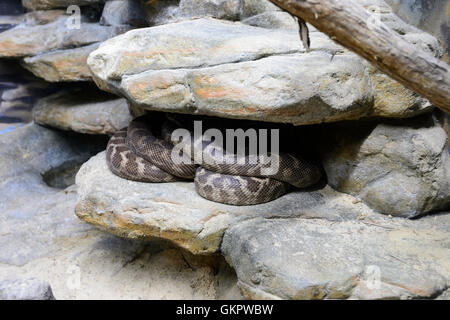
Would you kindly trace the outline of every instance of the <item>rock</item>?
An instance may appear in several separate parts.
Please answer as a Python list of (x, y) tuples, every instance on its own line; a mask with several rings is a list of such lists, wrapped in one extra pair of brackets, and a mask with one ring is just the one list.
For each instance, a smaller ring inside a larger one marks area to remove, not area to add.
[(408, 23), (408, 24), (413, 25), (427, 32), (429, 32), (438, 38), (442, 45), (445, 53), (443, 57), (443, 60), (450, 64), (450, 37), (448, 36), (449, 24), (448, 13), (447, 11), (448, 1), (444, 0), (431, 1), (429, 0), (424, 3), (420, 3), (410, 0), (400, 2), (397, 0), (386, 0), (386, 1), (400, 18)]
[(265, 204), (250, 206), (232, 206), (209, 201), (196, 194), (194, 182), (160, 183), (162, 184), (136, 182), (123, 179), (111, 173), (107, 166), (104, 151), (91, 159), (82, 166), (76, 177), (76, 183), (78, 187), (79, 201), (76, 208), (76, 213), (79, 218), (101, 229), (122, 237), (134, 239), (143, 239), (160, 238), (168, 240), (195, 254), (211, 254), (219, 250), (223, 234), (228, 227), (240, 221), (260, 217), (267, 219), (288, 219), (293, 217), (318, 218), (325, 218), (335, 221), (351, 219), (366, 213), (369, 208), (361, 203), (354, 204), (355, 197), (338, 193), (328, 187), (315, 191), (302, 190), (290, 193), (274, 201)]
[(194, 17), (212, 17), (220, 19), (231, 20), (239, 20), (241, 1), (239, 0), (180, 0), (179, 6), (182, 15), (189, 18)]
[(63, 10), (39, 10), (37, 11), (33, 11), (25, 13), (22, 17), (23, 22), (24, 24), (29, 26), (38, 25), (42, 25), (53, 22), (65, 16), (67, 11)]
[(46, 24), (54, 21), (64, 16), (67, 13), (63, 10), (45, 10), (47, 11), (37, 10), (39, 11), (34, 11), (23, 14), (8, 16), (0, 15), (0, 32), (7, 30), (19, 25), (25, 25), (30, 26)]
[(0, 16), (0, 33), (7, 30), (12, 28), (18, 25), (23, 22), (23, 17), (21, 16)]
[(78, 166), (100, 149), (104, 148), (106, 141), (92, 137), (84, 138), (78, 135), (72, 135), (44, 128), (34, 124), (27, 124), (8, 133), (0, 135), (0, 148), (2, 156), (0, 170), (0, 209), (2, 213), (0, 220), (0, 264), (22, 265), (33, 259), (51, 253), (51, 248), (50, 244), (56, 236), (70, 237), (74, 233), (81, 232), (87, 228), (79, 225), (75, 226), (67, 221), (67, 215), (62, 215), (61, 212), (70, 212), (70, 205), (76, 198), (74, 194), (67, 193), (47, 185), (43, 178), (47, 173), (61, 168), (66, 170)]
[(139, 0), (108, 0), (105, 4), (100, 21), (100, 25), (108, 25), (112, 26), (125, 25), (130, 25), (138, 28), (148, 26), (146, 20), (145, 15), (141, 6), (140, 5)]
[(0, 300), (55, 300), (50, 286), (47, 282), (34, 278), (29, 278), (27, 279), (12, 279), (4, 280), (0, 281)]
[(51, 93), (57, 89), (55, 85), (49, 84), (42, 80), (35, 77), (27, 71), (22, 68), (17, 64), (11, 63), (11, 61), (0, 61), (0, 118), (2, 123), (26, 123), (31, 121), (31, 111), (33, 106), (38, 99)]
[(103, 43), (98, 49), (91, 53), (88, 59), (88, 64), (98, 85), (103, 88), (108, 86), (108, 80), (120, 80), (122, 76), (135, 74), (150, 70), (158, 70), (203, 67), (235, 62), (252, 60), (278, 53), (291, 53), (298, 50), (296, 36), (283, 31), (262, 29), (235, 23), (211, 19), (200, 19), (148, 28), (133, 30)]
[(226, 231), (221, 248), (227, 260), (235, 269), (239, 279), (239, 285), (246, 299), (410, 299), (414, 298), (431, 299), (438, 296), (450, 286), (450, 256), (449, 241), (450, 213), (414, 221), (397, 218), (387, 218), (374, 213), (361, 219), (355, 220), (331, 222), (325, 219), (265, 219), (261, 217), (235, 224)]
[[(411, 117), (426, 112), (430, 111), (434, 108), (426, 99), (413, 92), (372, 66), (366, 61), (369, 68), (374, 86), (375, 96), (373, 111), (374, 116), (401, 118)], [(359, 3), (372, 13), (373, 23), (379, 24), (383, 24), (387, 27), (397, 32), (400, 37), (414, 45), (419, 50), (425, 50), (437, 57), (441, 56), (440, 44), (436, 38), (402, 21), (392, 10), (384, 0), (359, 0)]]
[(266, 28), (281, 29), (288, 29), (298, 31), (298, 23), (292, 15), (287, 12), (281, 11), (268, 11), (270, 12), (265, 12), (242, 20), (243, 23), (254, 26)]
[(253, 16), (254, 16), (268, 12), (278, 11), (282, 11), (282, 9), (270, 1), (268, 0), (242, 0), (241, 17), (242, 18), (247, 18)]
[(348, 56), (337, 56), (331, 62), (331, 55), (324, 53), (315, 53), (308, 55), (294, 55), (276, 56), (260, 59), (256, 61), (227, 64), (209, 68), (148, 71), (135, 76), (128, 76), (121, 82), (121, 88), (127, 97), (140, 106), (147, 109), (187, 113), (191, 112), (228, 118), (237, 118), (298, 124), (320, 123), (324, 120), (334, 121), (360, 117), (370, 111), (370, 104), (373, 97), (369, 76), (359, 59)]
[(22, 0), (22, 5), (26, 8), (32, 10), (46, 10), (56, 8), (66, 8), (72, 5), (82, 6), (100, 4), (105, 2), (105, 0)]
[(62, 91), (42, 99), (37, 103), (33, 111), (33, 120), (39, 124), (53, 127), (64, 130), (71, 130), (77, 132), (91, 134), (112, 134), (117, 130), (127, 127), (132, 118), (130, 114), (126, 100), (115, 96), (99, 92), (88, 87), (81, 87)]
[(78, 81), (87, 81), (91, 79), (91, 74), (87, 65), (87, 59), (89, 54), (99, 47), (99, 43), (73, 49), (58, 50), (23, 59), (23, 66), (35, 75), (44, 79), (49, 82)]
[[(106, 41), (88, 57), (88, 63), (95, 82), (101, 89), (125, 96), (135, 105), (143, 109), (187, 113), (194, 113), (244, 119), (254, 119), (275, 122), (287, 122), (299, 125), (357, 119), (364, 117), (388, 117), (407, 118), (431, 111), (433, 107), (430, 103), (372, 67), (365, 61), (336, 44), (319, 31), (311, 31), (312, 52), (305, 53), (296, 30), (265, 29), (211, 19), (199, 19), (144, 29), (135, 30)], [(438, 51), (433, 39), (420, 33), (416, 39), (429, 39), (416, 44)], [(203, 30), (216, 30), (212, 34)], [(278, 14), (284, 13), (279, 11), (269, 11)]]
[(372, 208), (382, 213), (405, 217), (412, 217), (432, 211), (442, 209), (450, 205), (450, 158), (448, 152), (448, 143), (446, 133), (437, 121), (428, 115), (406, 121), (398, 122), (382, 121), (384, 122), (355, 123), (327, 127), (323, 129), (323, 133), (319, 143), (323, 158), (323, 165), (327, 175), (329, 184), (337, 190), (354, 195), (360, 198)]
[(210, 17), (228, 20), (238, 20), (240, 13), (240, 0), (179, 0), (157, 1), (152, 2), (140, 0), (146, 14), (148, 25), (153, 26), (167, 24), (184, 20), (188, 20), (201, 17)]
[(179, 4), (180, 0), (150, 1), (141, 0), (140, 2), (143, 8), (146, 18), (146, 20), (149, 26), (154, 26), (161, 25), (174, 22), (178, 20), (182, 20), (181, 13), (179, 8)]
[[(301, 49), (297, 33), (259, 28), (211, 19), (202, 19), (146, 29), (135, 30), (105, 42), (88, 57), (88, 64), (99, 87), (124, 95), (134, 103), (145, 109), (195, 113), (226, 117), (303, 124), (362, 117), (369, 112), (373, 95), (369, 77), (366, 69), (357, 58), (346, 56), (333, 57), (329, 54), (317, 52), (309, 55), (284, 55)], [(326, 46), (330, 42), (317, 33), (316, 46)], [(159, 37), (166, 39), (170, 36), (170, 42), (162, 42)], [(340, 49), (335, 46), (328, 49), (335, 52)], [(204, 31), (214, 28), (214, 33)], [(143, 48), (153, 48), (150, 53)], [(185, 35), (178, 30), (185, 30)]]
[(26, 26), (19, 26), (1, 33), (0, 34), (0, 57), (20, 57), (31, 56), (58, 49), (62, 49), (83, 46), (103, 41), (127, 30), (129, 27), (122, 26), (120, 27), (104, 26), (94, 23), (81, 23), (80, 29), (69, 29), (66, 24), (69, 21), (65, 18), (61, 18), (53, 22), (42, 25)]
[[(59, 299), (240, 299), (236, 285), (236, 277), (221, 257), (197, 257), (160, 241), (134, 241), (118, 238), (95, 229), (79, 220), (74, 214), (77, 197), (76, 188), (57, 189), (44, 183), (43, 174), (70, 163), (74, 165), (84, 161), (99, 149), (95, 137), (70, 134), (30, 124), (0, 136), (0, 211), (0, 279), (21, 279), (38, 278), (51, 284), (54, 295)], [(31, 294), (39, 288), (34, 280), (15, 282), (0, 282), (0, 298), (5, 294), (4, 287), (8, 288), (6, 298), (34, 298)], [(19, 291), (24, 283), (33, 291)], [(101, 148), (105, 147), (106, 141), (102, 140)]]

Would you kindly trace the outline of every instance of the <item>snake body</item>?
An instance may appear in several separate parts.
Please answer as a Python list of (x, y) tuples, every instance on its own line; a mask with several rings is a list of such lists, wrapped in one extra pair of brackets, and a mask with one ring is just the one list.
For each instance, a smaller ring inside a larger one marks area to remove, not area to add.
[(162, 133), (165, 139), (154, 132), (145, 117), (140, 117), (130, 122), (128, 128), (116, 132), (111, 138), (107, 147), (106, 157), (109, 168), (115, 174), (125, 179), (143, 182), (170, 182), (194, 179), (196, 191), (203, 197), (209, 200), (222, 203), (236, 205), (252, 205), (271, 201), (285, 194), (293, 187), (302, 188), (312, 185), (320, 179), (321, 173), (317, 166), (307, 161), (287, 153), (277, 154), (279, 167), (273, 174), (268, 174), (263, 169), (265, 165), (262, 161), (251, 162), (248, 155), (244, 156), (230, 155), (232, 161), (224, 163), (216, 158), (217, 152), (211, 152), (202, 141), (193, 141), (193, 149), (192, 156), (199, 153), (204, 157), (208, 157), (208, 161), (203, 161), (201, 165), (176, 163), (172, 160), (171, 153), (175, 142), (170, 140), (170, 134), (173, 129), (167, 129), (171, 125), (163, 126)]

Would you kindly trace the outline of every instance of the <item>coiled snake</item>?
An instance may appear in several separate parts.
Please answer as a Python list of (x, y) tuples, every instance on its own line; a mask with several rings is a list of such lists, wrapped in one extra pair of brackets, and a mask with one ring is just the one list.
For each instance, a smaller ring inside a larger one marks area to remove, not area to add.
[(194, 180), (197, 193), (206, 199), (217, 202), (235, 205), (252, 205), (271, 201), (287, 193), (292, 187), (303, 188), (314, 184), (322, 177), (319, 168), (308, 161), (287, 153), (280, 153), (277, 157), (279, 170), (269, 175), (262, 169), (267, 165), (260, 161), (251, 162), (248, 155), (243, 159), (233, 155), (234, 162), (231, 163), (217, 160), (212, 152), (210, 154), (202, 141), (193, 141), (192, 156), (201, 152), (204, 157), (209, 156), (208, 161), (203, 162), (199, 165), (193, 164), (176, 163), (171, 156), (175, 141), (172, 141), (171, 133), (174, 127), (172, 122), (165, 122), (162, 131), (163, 138), (155, 135), (145, 116), (137, 118), (130, 122), (128, 128), (117, 131), (108, 142), (106, 154), (108, 166), (113, 173), (125, 179), (143, 182), (170, 182), (188, 180)]

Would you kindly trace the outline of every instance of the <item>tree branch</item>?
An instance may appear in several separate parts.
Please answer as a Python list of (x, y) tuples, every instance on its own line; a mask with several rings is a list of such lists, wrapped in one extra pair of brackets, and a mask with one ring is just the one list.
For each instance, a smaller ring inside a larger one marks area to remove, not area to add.
[(352, 0), (270, 0), (275, 4), (294, 15), (303, 19), (345, 47), (355, 52), (370, 62), (382, 71), (408, 88), (426, 98), (433, 104), (446, 112), (450, 114), (450, 76), (449, 65), (426, 52), (419, 50), (403, 39), (396, 33), (382, 24), (368, 24), (370, 15), (361, 5)]

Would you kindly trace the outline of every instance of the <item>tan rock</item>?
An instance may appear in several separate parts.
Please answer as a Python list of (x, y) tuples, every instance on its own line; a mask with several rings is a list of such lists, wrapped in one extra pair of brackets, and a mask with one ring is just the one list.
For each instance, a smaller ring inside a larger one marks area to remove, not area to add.
[[(292, 123), (298, 125), (373, 117), (408, 118), (433, 110), (429, 102), (372, 67), (368, 63), (329, 39), (326, 35), (315, 30), (311, 31), (312, 52), (306, 54), (295, 29), (267, 29), (212, 19), (199, 19), (145, 29), (134, 30), (104, 42), (99, 48), (90, 54), (88, 61), (94, 80), (101, 89), (125, 96), (135, 105), (142, 109), (187, 113), (196, 113), (223, 117)], [(403, 36), (420, 47), (438, 55), (437, 39), (415, 29), (410, 32)], [(392, 20), (399, 30), (407, 30), (399, 21)], [(268, 11), (277, 14), (281, 11)]]
[(33, 110), (33, 119), (36, 123), (61, 129), (91, 134), (112, 134), (118, 130), (128, 126), (128, 124), (132, 119), (125, 99), (117, 97), (90, 89), (81, 87), (69, 90), (62, 91), (39, 100)]
[(332, 220), (350, 219), (371, 211), (368, 207), (361, 203), (356, 205), (352, 203), (353, 197), (335, 192), (329, 187), (316, 191), (300, 191), (292, 192), (274, 201), (264, 204), (252, 206), (232, 206), (209, 201), (196, 194), (194, 182), (160, 183), (143, 183), (126, 180), (111, 173), (107, 166), (104, 151), (86, 162), (77, 174), (76, 181), (78, 187), (79, 201), (76, 208), (76, 213), (79, 218), (101, 229), (125, 238), (138, 239), (160, 238), (169, 240), (179, 246), (195, 254), (210, 254), (218, 251), (225, 231), (229, 226), (240, 221), (257, 217), (289, 219), (293, 217), (326, 218)]
[(88, 55), (93, 51), (98, 48), (99, 43), (73, 49), (58, 50), (31, 57), (24, 58), (22, 65), (35, 75), (44, 79), (50, 82), (79, 81), (86, 81), (91, 80), (91, 74), (87, 64)]
[(21, 25), (7, 31), (0, 33), (0, 57), (22, 57), (31, 56), (58, 49), (70, 48), (92, 44), (108, 39), (129, 29), (129, 27), (121, 27), (101, 26), (95, 23), (81, 23), (80, 29), (69, 29), (66, 24), (66, 18), (60, 18), (53, 22), (41, 25)]
[(433, 299), (448, 288), (450, 276), (450, 254), (448, 233), (450, 224), (450, 214), (446, 213), (439, 216), (412, 221), (403, 219), (383, 217), (374, 213), (357, 220), (331, 222), (324, 219), (271, 219), (257, 218), (234, 225), (226, 231), (222, 246), (222, 250), (228, 262), (235, 268), (243, 295), (248, 299), (292, 299), (296, 300), (323, 299)]
[(414, 217), (430, 212), (443, 209), (450, 205), (450, 157), (448, 153), (448, 144), (446, 132), (437, 121), (429, 115), (425, 115), (413, 119), (398, 121), (363, 122), (357, 123), (331, 125), (324, 128), (321, 135), (316, 134), (322, 155), (323, 165), (328, 177), (328, 183), (338, 191), (349, 193), (361, 199), (371, 207), (379, 212), (395, 216)]

